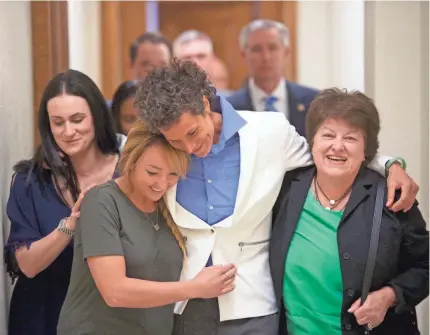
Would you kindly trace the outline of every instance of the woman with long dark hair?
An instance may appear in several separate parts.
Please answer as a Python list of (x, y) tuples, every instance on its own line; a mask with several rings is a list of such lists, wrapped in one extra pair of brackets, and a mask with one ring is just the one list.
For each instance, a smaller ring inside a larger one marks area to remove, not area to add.
[(114, 129), (113, 121), (104, 98), (94, 82), (87, 76), (79, 71), (69, 70), (55, 76), (48, 84), (43, 94), (39, 110), (38, 127), (41, 143), (35, 154), (31, 159), (18, 162), (15, 166), (7, 208), (7, 214), (11, 222), (11, 229), (9, 238), (5, 248), (5, 259), (8, 270), (13, 279), (17, 279), (11, 301), (9, 319), (9, 334), (55, 335), (59, 315), (69, 284), (73, 253), (72, 240), (79, 211), (80, 202), (85, 191), (93, 185), (102, 183), (112, 178), (116, 170), (120, 144)]

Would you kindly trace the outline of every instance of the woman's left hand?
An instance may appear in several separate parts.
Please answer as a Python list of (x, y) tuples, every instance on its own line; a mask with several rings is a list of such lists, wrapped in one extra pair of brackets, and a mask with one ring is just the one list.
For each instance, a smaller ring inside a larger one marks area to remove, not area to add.
[(389, 287), (385, 287), (381, 289), (373, 292), (369, 294), (364, 304), (360, 307), (360, 298), (353, 303), (348, 312), (354, 314), (359, 325), (365, 325), (370, 324), (372, 328), (379, 326), (383, 321), (385, 317), (387, 310), (395, 303), (396, 299), (396, 294), (393, 288)]
[[(406, 212), (410, 210), (415, 202), (419, 187), (412, 178), (408, 175), (404, 169), (397, 164), (393, 164), (389, 170), (387, 181), (387, 200), (386, 205), (391, 211), (396, 212), (402, 210)], [(395, 203), (395, 193), (399, 189), (401, 190), (400, 197)]]

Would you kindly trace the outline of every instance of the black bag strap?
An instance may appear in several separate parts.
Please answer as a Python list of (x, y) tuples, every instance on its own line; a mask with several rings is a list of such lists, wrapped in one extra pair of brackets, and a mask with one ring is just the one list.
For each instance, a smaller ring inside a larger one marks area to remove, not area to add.
[(363, 305), (369, 293), (373, 275), (374, 268), (376, 260), (377, 251), (379, 239), (381, 223), (383, 209), (384, 205), (385, 185), (385, 180), (380, 180), (377, 186), (377, 190), (375, 206), (374, 210), (372, 230), (367, 261), (364, 276), (362, 289), (361, 294), (361, 305)]

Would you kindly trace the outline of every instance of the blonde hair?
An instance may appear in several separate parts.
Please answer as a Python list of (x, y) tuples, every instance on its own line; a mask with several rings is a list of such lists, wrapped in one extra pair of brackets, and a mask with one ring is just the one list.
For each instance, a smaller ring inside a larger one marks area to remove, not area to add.
[[(186, 175), (189, 164), (189, 156), (185, 152), (173, 148), (161, 134), (154, 134), (147, 130), (147, 129), (143, 120), (136, 122), (128, 134), (127, 140), (121, 153), (119, 164), (119, 168), (121, 175), (130, 178), (130, 173), (137, 163), (142, 154), (150, 147), (156, 144), (161, 145), (166, 152), (169, 165), (175, 168), (183, 179)], [(167, 224), (177, 241), (184, 255), (186, 255), (186, 251), (185, 240), (171, 215), (163, 198), (162, 197), (158, 203), (158, 207)]]

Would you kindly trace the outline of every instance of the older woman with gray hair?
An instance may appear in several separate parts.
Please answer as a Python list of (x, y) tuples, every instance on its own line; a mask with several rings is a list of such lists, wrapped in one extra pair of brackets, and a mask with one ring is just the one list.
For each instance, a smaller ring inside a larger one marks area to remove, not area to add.
[(379, 115), (374, 103), (362, 93), (329, 89), (321, 92), (313, 102), (307, 115), (306, 130), (315, 165), (286, 173), (281, 191), (274, 210), (272, 239), (270, 249), (270, 262), (276, 297), (281, 315), (279, 334), (345, 335), (374, 334), (406, 335), (419, 334), (414, 307), (429, 295), (429, 237), (425, 222), (416, 202), (410, 211), (394, 213), (386, 208), (386, 180), (366, 167), (378, 151)]

